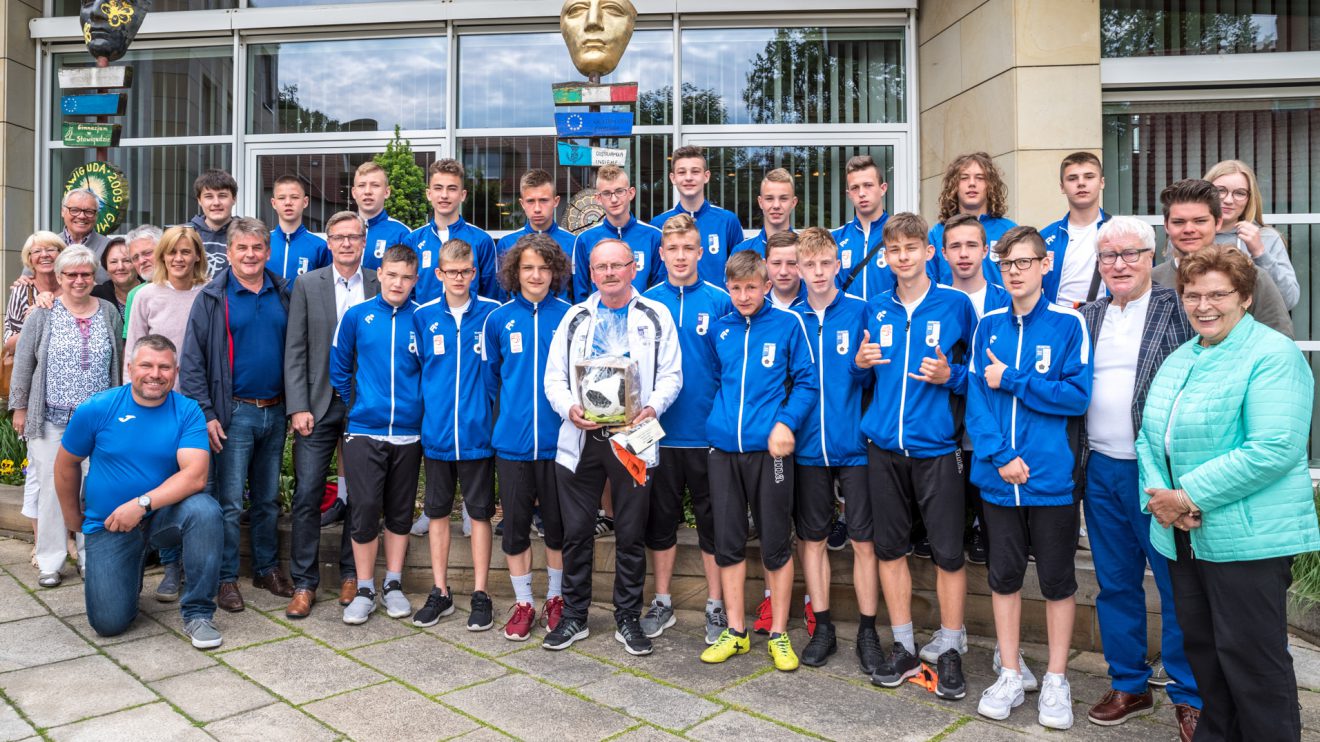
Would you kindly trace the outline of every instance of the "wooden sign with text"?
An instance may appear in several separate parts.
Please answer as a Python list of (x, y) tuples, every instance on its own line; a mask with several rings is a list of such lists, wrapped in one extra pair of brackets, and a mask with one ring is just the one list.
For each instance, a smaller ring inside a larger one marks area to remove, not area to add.
[(103, 147), (118, 146), (122, 126), (115, 124), (69, 122), (62, 122), (62, 141), (65, 146), (72, 147)]
[(123, 88), (131, 87), (132, 81), (132, 67), (127, 65), (107, 67), (63, 67), (58, 72), (58, 81), (60, 89), (78, 89)]

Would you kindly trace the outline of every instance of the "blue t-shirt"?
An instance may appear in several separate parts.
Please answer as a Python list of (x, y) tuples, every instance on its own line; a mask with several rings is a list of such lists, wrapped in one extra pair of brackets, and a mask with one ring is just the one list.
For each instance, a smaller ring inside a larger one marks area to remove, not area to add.
[(103, 521), (119, 506), (149, 492), (179, 471), (177, 451), (186, 448), (210, 451), (205, 417), (196, 402), (176, 392), (171, 392), (161, 405), (146, 408), (134, 400), (130, 385), (123, 385), (96, 394), (79, 406), (69, 422), (62, 439), (62, 446), (73, 455), (91, 459), (84, 487), (85, 509), (83, 533), (90, 534), (103, 530)]
[[(592, 358), (608, 355), (629, 355), (629, 348), (627, 331), (628, 303), (618, 309), (609, 308), (602, 303), (598, 305), (592, 342)], [(616, 341), (612, 344), (607, 344), (607, 339)]]

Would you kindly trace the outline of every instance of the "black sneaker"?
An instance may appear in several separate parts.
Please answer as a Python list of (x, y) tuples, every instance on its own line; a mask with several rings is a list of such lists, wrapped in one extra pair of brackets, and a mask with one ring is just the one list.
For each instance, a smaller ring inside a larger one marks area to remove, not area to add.
[(981, 529), (977, 528), (972, 530), (967, 549), (967, 562), (974, 564), (983, 565), (987, 563), (988, 556), (987, 545)]
[(471, 597), (471, 610), (467, 623), (467, 630), (472, 631), (485, 631), (493, 627), (493, 605), (491, 599), (485, 591), (477, 591)]
[(642, 656), (651, 654), (653, 650), (653, 645), (650, 639), (641, 630), (639, 619), (636, 615), (627, 614), (616, 617), (617, 624), (615, 639), (623, 644), (626, 651), (635, 656)]
[(848, 538), (847, 523), (836, 519), (827, 537), (827, 548), (831, 551), (840, 551), (846, 547), (848, 542)]
[(493, 532), (494, 536), (498, 537), (502, 537), (504, 532), (504, 521), (502, 518), (494, 527)]
[(932, 558), (932, 553), (929, 540), (928, 538), (923, 538), (915, 544), (914, 543), (912, 553), (918, 557), (928, 559)]
[(564, 616), (559, 622), (555, 629), (547, 634), (542, 644), (543, 648), (556, 651), (568, 648), (576, 641), (589, 637), (590, 633), (585, 620)]
[(822, 667), (827, 663), (828, 657), (837, 651), (836, 630), (832, 623), (817, 623), (816, 629), (800, 656), (801, 664), (811, 667)]
[(966, 684), (962, 669), (961, 656), (956, 649), (948, 649), (937, 658), (937, 672), (938, 680), (935, 692), (939, 698), (947, 700), (958, 700), (964, 698), (966, 694)]
[(436, 625), (441, 617), (450, 615), (454, 612), (455, 607), (450, 595), (433, 586), (422, 609), (416, 612), (413, 617), (413, 624), (420, 627), (428, 627)]
[(907, 650), (901, 642), (896, 642), (892, 645), (888, 659), (878, 665), (871, 678), (872, 684), (891, 688), (900, 686), (906, 680), (919, 672), (921, 664), (919, 659)]
[(861, 670), (867, 676), (874, 674), (883, 661), (883, 652), (877, 632), (873, 629), (859, 629), (855, 647)]
[(612, 534), (614, 531), (614, 519), (599, 512), (596, 521), (594, 533), (595, 539)]

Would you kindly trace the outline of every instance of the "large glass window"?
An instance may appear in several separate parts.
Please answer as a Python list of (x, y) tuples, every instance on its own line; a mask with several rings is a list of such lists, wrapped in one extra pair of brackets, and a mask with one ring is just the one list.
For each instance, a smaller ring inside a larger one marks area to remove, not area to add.
[[(200, 173), (209, 168), (229, 169), (231, 165), (231, 146), (223, 144), (208, 145), (183, 145), (115, 148), (108, 159), (122, 170), (130, 184), (130, 201), (119, 231), (124, 231), (140, 224), (173, 225), (186, 222), (199, 212), (193, 190), (193, 182)], [(59, 207), (65, 177), (76, 167), (88, 161), (86, 151), (79, 149), (58, 149), (52, 151), (52, 169), (47, 223), (58, 229), (61, 222)]]
[[(171, 49), (130, 50), (122, 60), (133, 67), (133, 82), (127, 93), (126, 115), (114, 119), (123, 126), (123, 138), (203, 136), (223, 135), (232, 133), (233, 52), (230, 46)], [(57, 140), (61, 137), (60, 91), (57, 80), (52, 80), (51, 138)], [(54, 69), (68, 65), (87, 66), (91, 60), (85, 52), (54, 54)]]
[[(153, 0), (151, 10), (160, 12), (198, 10), (229, 9), (237, 8), (240, 0)], [(55, 0), (54, 14), (64, 16), (80, 14), (81, 0)], [(317, 0), (323, 3), (331, 0)], [(359, 2), (372, 0), (353, 0)]]
[(906, 120), (903, 28), (766, 28), (762, 29), (702, 29), (682, 31), (683, 121), (684, 125), (898, 123)]
[[(480, 128), (553, 127), (554, 106), (551, 85), (558, 82), (579, 81), (584, 78), (573, 66), (562, 36), (556, 32), (539, 33), (462, 35), (459, 39), (459, 126), (466, 129)], [(615, 72), (605, 78), (604, 82), (639, 82), (638, 125), (667, 125), (672, 123), (671, 108), (673, 73), (673, 47), (671, 31), (638, 30), (634, 34)]]
[(1102, 57), (1117, 57), (1199, 55), (1320, 50), (1320, 14), (1315, 0), (1203, 0), (1194, 4), (1179, 0), (1101, 0)]
[[(342, 210), (357, 210), (351, 196), (352, 180), (358, 166), (372, 159), (376, 153), (366, 152), (319, 152), (300, 154), (260, 154), (256, 157), (258, 190), (256, 215), (274, 226), (278, 221), (270, 205), (275, 179), (287, 173), (302, 176), (308, 183), (309, 205), (303, 216), (304, 223), (312, 232), (324, 232), (326, 221), (335, 213)], [(414, 146), (414, 161), (424, 170), (436, 159), (434, 151)]]
[(254, 45), (250, 53), (249, 132), (259, 134), (358, 131), (391, 131), (397, 125), (406, 130), (431, 130), (445, 128), (447, 40), (444, 36), (322, 41)]

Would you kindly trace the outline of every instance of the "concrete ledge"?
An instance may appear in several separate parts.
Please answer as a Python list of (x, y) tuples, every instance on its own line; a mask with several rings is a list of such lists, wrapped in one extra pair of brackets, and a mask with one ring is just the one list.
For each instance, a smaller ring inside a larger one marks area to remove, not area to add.
[[(677, 608), (703, 610), (707, 590), (695, 530), (682, 527), (671, 592)], [(1101, 643), (1094, 603), (1099, 590), (1089, 552), (1082, 551), (1077, 558), (1077, 615), (1072, 643), (1074, 649), (1099, 651)], [(914, 622), (920, 631), (939, 627), (938, 604), (935, 591), (936, 569), (930, 560), (908, 557), (912, 573)], [(993, 616), (985, 566), (969, 565), (966, 625), (970, 633), (993, 637)], [(852, 584), (852, 550), (829, 553), (831, 572), (831, 611), (840, 620), (856, 620), (857, 606)], [(453, 520), (448, 582), (459, 603), (472, 589), (473, 579), (470, 541), (462, 536), (460, 522)], [(1029, 565), (1022, 593), (1024, 599), (1022, 640), (1032, 642), (1045, 642), (1044, 603), (1033, 566)], [(426, 539), (412, 537), (404, 574), (405, 589), (424, 594), (433, 583)], [(614, 539), (609, 536), (595, 541), (593, 598), (606, 603), (612, 591), (614, 562)], [(0, 530), (30, 537), (30, 524), (21, 515), (22, 487), (0, 485)], [(337, 564), (340, 526), (323, 529), (321, 537), (321, 572), (323, 585), (336, 585), (339, 577)], [(495, 540), (488, 591), (497, 598), (512, 598), (505, 558)], [(1159, 645), (1160, 625), (1158, 593), (1149, 572), (1146, 578), (1148, 638), (1153, 651)], [(532, 539), (535, 593), (541, 596), (544, 590), (544, 545), (540, 539)], [(760, 579), (749, 579), (746, 610), (754, 611), (761, 598)], [(288, 516), (280, 519), (280, 549), (286, 568), (289, 538)], [(747, 551), (750, 575), (759, 575), (759, 544), (752, 542)], [(243, 574), (248, 574), (248, 550), (244, 531)], [(793, 614), (800, 617), (803, 603), (793, 600)], [(799, 575), (795, 595), (805, 592)], [(880, 621), (887, 621), (882, 600)], [(648, 578), (647, 595), (651, 595), (652, 585)], [(377, 568), (383, 574), (383, 561)]]

